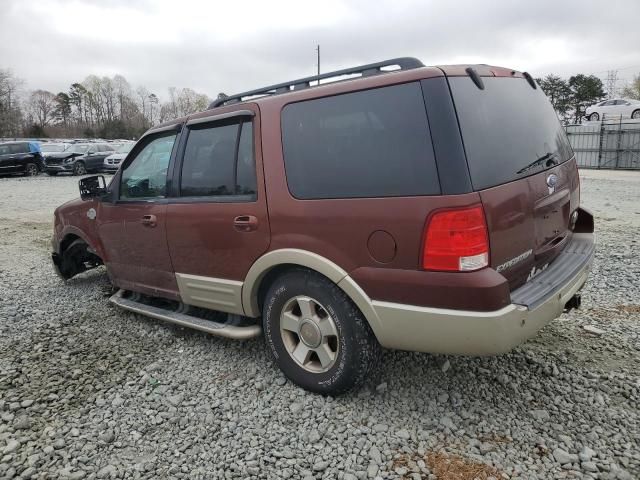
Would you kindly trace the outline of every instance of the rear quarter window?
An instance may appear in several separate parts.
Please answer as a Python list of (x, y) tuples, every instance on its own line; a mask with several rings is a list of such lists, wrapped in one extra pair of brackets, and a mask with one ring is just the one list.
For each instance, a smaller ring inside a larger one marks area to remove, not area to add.
[(419, 83), (410, 83), (316, 99), (290, 104), (283, 109), (282, 120), (283, 151), (288, 187), (294, 198), (303, 199), (382, 197), (427, 195), (440, 194), (440, 189), (422, 92)]

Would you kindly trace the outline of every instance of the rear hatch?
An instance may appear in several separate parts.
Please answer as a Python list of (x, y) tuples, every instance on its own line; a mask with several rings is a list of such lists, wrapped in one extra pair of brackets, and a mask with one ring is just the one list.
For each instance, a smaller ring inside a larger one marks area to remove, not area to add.
[(579, 203), (579, 178), (573, 153), (564, 131), (553, 108), (539, 86), (535, 87), (519, 73), (501, 70), (491, 71), (488, 67), (480, 73), (481, 89), (469, 75), (447, 76), (457, 113), (468, 163), (473, 189), (479, 193), (485, 211), (490, 243), (490, 265), (508, 280), (511, 290), (520, 286), (549, 266), (571, 238), (570, 220)]

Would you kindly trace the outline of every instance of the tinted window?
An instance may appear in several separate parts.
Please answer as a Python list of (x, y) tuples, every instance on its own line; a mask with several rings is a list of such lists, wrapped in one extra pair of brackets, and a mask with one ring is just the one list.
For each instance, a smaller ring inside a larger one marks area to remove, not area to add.
[(124, 199), (144, 199), (165, 197), (167, 172), (172, 149), (176, 138), (176, 133), (172, 133), (159, 136), (147, 141), (143, 148), (137, 152), (133, 159), (124, 169), (122, 175), (120, 196)]
[(256, 175), (254, 158), (252, 126), (251, 122), (197, 126), (190, 129), (185, 150), (181, 176), (180, 191), (182, 196), (221, 196), (252, 195), (256, 194)]
[(15, 154), (23, 153), (27, 153), (30, 151), (27, 143), (21, 143), (19, 144), (11, 144), (10, 147), (10, 153)]
[(257, 193), (256, 178), (256, 172), (254, 150), (252, 123), (248, 122), (242, 124), (241, 133), (238, 150), (237, 167), (236, 193), (243, 195), (254, 195)]
[(283, 150), (288, 184), (292, 195), (301, 199), (406, 196), (436, 194), (440, 191), (423, 98), (419, 84), (411, 83), (301, 102), (285, 106), (282, 117)]
[(523, 78), (483, 78), (485, 89), (480, 91), (469, 77), (454, 77), (449, 80), (459, 120), (473, 185), (478, 190), (508, 182), (536, 173), (568, 160), (573, 154), (565, 133), (552, 106), (540, 88), (534, 89)]

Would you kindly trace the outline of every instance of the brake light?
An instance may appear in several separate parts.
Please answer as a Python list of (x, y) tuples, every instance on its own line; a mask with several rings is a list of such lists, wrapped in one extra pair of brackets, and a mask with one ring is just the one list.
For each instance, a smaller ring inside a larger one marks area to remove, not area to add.
[(458, 271), (472, 271), (486, 267), (489, 263), (489, 246), (488, 235), (483, 207), (479, 204), (474, 206), (436, 212), (425, 227), (422, 265), (425, 270)]

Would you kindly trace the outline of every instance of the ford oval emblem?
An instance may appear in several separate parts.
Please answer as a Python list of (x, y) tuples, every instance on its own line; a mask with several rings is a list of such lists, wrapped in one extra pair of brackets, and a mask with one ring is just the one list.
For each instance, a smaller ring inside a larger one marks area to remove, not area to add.
[(557, 175), (553, 174), (549, 174), (546, 180), (546, 182), (548, 187), (553, 188), (557, 185), (558, 178)]

